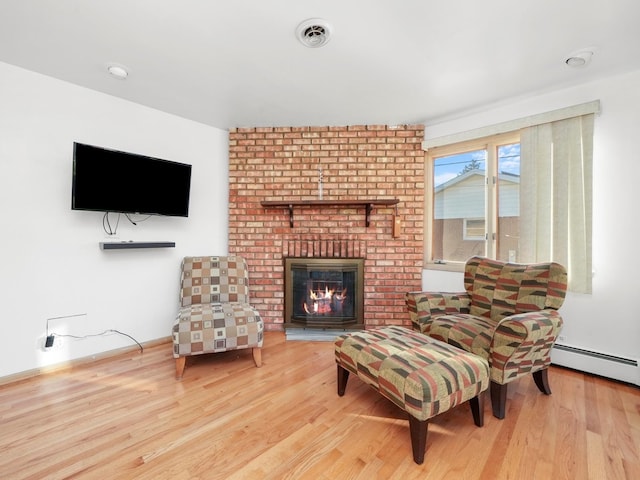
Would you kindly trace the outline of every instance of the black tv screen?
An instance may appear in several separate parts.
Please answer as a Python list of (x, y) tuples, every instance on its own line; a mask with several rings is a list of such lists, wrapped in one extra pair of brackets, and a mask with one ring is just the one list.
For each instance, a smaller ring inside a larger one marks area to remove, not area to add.
[(72, 209), (110, 212), (146, 214), (187, 217), (189, 208), (191, 165), (130, 153), (123, 152), (74, 142), (72, 192)]

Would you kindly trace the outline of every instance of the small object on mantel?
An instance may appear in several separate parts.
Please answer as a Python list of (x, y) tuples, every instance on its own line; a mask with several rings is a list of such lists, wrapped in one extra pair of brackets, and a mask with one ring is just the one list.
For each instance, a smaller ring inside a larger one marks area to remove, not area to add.
[(397, 204), (393, 215), (392, 233), (392, 237), (394, 238), (398, 238), (401, 234), (401, 220), (399, 216), (398, 217), (398, 213)]
[(390, 206), (399, 204), (399, 199), (395, 198), (393, 199), (372, 199), (350, 200), (315, 200), (279, 201), (261, 201), (261, 205), (265, 208), (274, 208), (283, 207), (288, 209), (289, 213), (289, 224), (292, 229), (294, 226), (293, 211), (294, 207), (315, 206), (365, 206), (365, 221), (366, 227), (370, 227), (370, 215), (371, 211), (374, 206)]

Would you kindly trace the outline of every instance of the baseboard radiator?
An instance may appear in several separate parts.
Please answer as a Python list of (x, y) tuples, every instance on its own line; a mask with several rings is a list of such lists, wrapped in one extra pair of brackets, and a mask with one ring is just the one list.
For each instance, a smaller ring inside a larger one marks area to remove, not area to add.
[(598, 375), (636, 385), (640, 385), (640, 369), (637, 359), (622, 357), (563, 344), (555, 344), (552, 353), (552, 363), (558, 365)]

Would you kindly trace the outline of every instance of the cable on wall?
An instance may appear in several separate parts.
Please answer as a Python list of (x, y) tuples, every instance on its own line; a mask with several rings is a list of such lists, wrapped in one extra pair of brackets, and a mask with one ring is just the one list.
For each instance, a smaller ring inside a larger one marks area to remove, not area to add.
[(117, 221), (116, 222), (115, 227), (112, 228), (109, 218), (109, 213), (111, 212), (105, 212), (103, 216), (103, 228), (104, 230), (107, 235), (116, 235), (120, 219), (120, 214), (118, 213)]
[[(98, 337), (112, 333), (117, 333), (118, 335), (122, 335), (133, 340), (140, 349), (140, 353), (144, 353), (144, 347), (137, 340), (127, 333), (121, 332), (120, 330), (110, 329), (103, 332), (90, 334), (86, 335), (71, 335), (67, 333), (51, 333), (51, 335), (47, 334), (47, 342), (49, 341), (49, 337), (61, 337), (74, 338), (77, 340), (83, 340), (86, 338), (94, 337)], [(51, 345), (47, 345), (49, 346), (53, 345), (53, 340), (51, 340)]]
[(46, 319), (46, 334), (44, 348), (50, 348), (54, 345), (55, 337), (65, 337), (77, 339), (82, 339), (110, 334), (118, 334), (127, 337), (137, 344), (140, 349), (141, 354), (144, 350), (142, 346), (135, 338), (128, 334), (115, 329), (109, 329), (97, 334), (89, 334), (81, 336), (78, 336), (70, 334), (63, 334), (52, 332), (50, 332), (50, 327), (49, 325), (50, 321), (73, 318), (85, 316), (88, 315), (85, 313), (79, 313), (81, 314), (65, 315), (66, 316), (51, 317)]

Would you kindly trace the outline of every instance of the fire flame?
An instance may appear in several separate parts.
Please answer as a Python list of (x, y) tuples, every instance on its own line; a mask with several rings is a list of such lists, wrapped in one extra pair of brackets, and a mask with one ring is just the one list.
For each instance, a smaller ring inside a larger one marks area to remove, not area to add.
[(331, 299), (335, 292), (335, 289), (331, 290), (329, 290), (327, 286), (324, 293), (320, 292), (317, 294), (313, 291), (309, 291), (310, 298), (315, 301), (321, 299)]
[(307, 314), (318, 314), (323, 315), (332, 313), (332, 300), (334, 297), (338, 300), (340, 307), (346, 298), (346, 289), (338, 294), (335, 293), (335, 289), (330, 290), (327, 286), (324, 292), (320, 291), (316, 292), (309, 290), (309, 298), (313, 301), (312, 310), (306, 302), (304, 305), (304, 309)]

